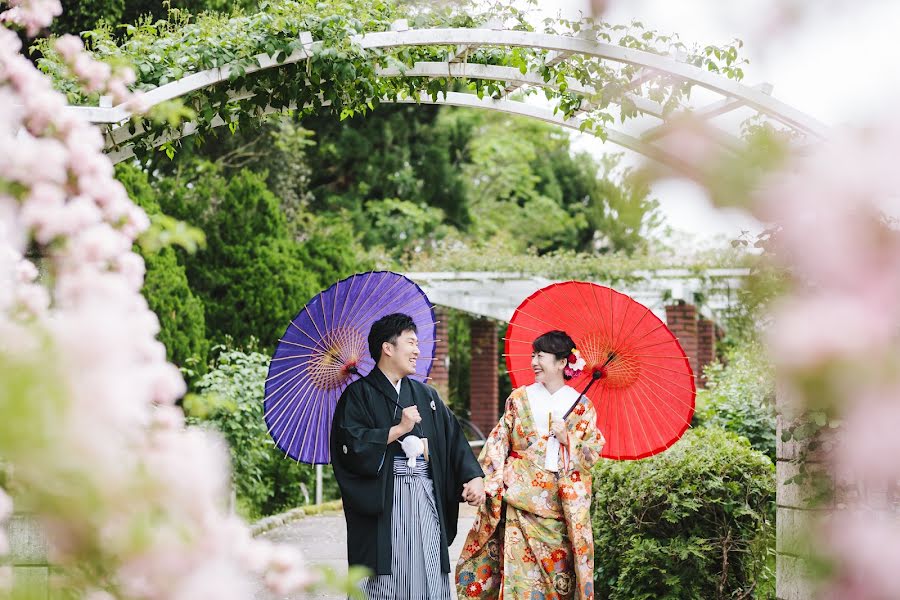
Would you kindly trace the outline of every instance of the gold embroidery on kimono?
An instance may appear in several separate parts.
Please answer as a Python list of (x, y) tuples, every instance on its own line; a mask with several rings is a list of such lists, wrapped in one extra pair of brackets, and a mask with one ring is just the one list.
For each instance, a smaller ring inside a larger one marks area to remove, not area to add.
[(569, 442), (559, 450), (556, 473), (546, 467), (549, 434), (540, 434), (536, 419), (547, 421), (548, 415), (533, 415), (528, 398), (529, 386), (516, 389), (507, 400), (503, 417), (490, 434), (478, 459), (485, 473), (486, 502), (480, 507), (455, 571), (459, 598), (522, 600), (593, 599), (593, 542), (590, 515), (591, 487), (591, 467), (598, 459), (605, 441), (596, 424), (596, 412), (590, 400), (583, 396), (566, 421)]

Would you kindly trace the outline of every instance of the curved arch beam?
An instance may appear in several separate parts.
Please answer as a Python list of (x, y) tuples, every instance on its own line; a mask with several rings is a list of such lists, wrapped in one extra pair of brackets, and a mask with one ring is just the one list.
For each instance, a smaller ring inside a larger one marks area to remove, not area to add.
[[(379, 75), (386, 77), (451, 77), (496, 80), (525, 85), (555, 88), (554, 84), (545, 83), (540, 76), (532, 72), (523, 73), (517, 68), (471, 63), (417, 62), (411, 69), (387, 68), (378, 70)], [(650, 139), (642, 140), (606, 128), (607, 138), (612, 142), (650, 157), (659, 160), (653, 153), (659, 153)], [(132, 132), (126, 127), (118, 126), (107, 135), (108, 146), (118, 146), (143, 133), (143, 127), (137, 126)], [(715, 140), (733, 151), (741, 147), (741, 140), (725, 132), (716, 131)], [(101, 122), (109, 122), (117, 108), (98, 109), (77, 107), (76, 109), (93, 121), (97, 111), (107, 111)], [(525, 114), (524, 109), (506, 110), (511, 105), (523, 105), (523, 103), (506, 99), (496, 100), (488, 98), (486, 102), (496, 102), (499, 110), (516, 114)], [(638, 108), (651, 113), (662, 113), (662, 107), (656, 103), (635, 95), (634, 100), (639, 100)], [(468, 94), (449, 92), (454, 101), (448, 103), (460, 106), (472, 106), (467, 97), (476, 98)], [(594, 89), (588, 88), (573, 80), (570, 89), (588, 95), (595, 93)], [(234, 100), (243, 99), (253, 96), (249, 92), (237, 90), (231, 94)], [(199, 84), (201, 73), (188, 78), (193, 91)], [(573, 128), (579, 129), (585, 117), (577, 115), (568, 120), (577, 123)], [(573, 127), (558, 116), (554, 116), (553, 122), (567, 127)], [(419, 101), (431, 102), (427, 95), (423, 95)], [(540, 120), (547, 120), (539, 115)]]
[[(529, 47), (572, 54), (576, 53), (643, 67), (678, 77), (737, 100), (778, 120), (790, 127), (817, 137), (825, 137), (829, 128), (817, 120), (759, 90), (668, 57), (634, 49), (567, 36), (518, 31), (454, 28), (445, 28), (371, 33), (351, 38), (354, 42), (367, 49), (425, 45), (444, 45)], [(227, 65), (194, 74), (144, 93), (145, 102), (151, 106), (227, 80), (231, 73), (231, 67)], [(302, 47), (280, 61), (264, 54), (256, 56), (258, 66), (248, 67), (244, 72), (251, 73), (297, 62), (310, 57), (310, 52), (319, 42), (314, 42), (309, 31), (299, 34)], [(97, 123), (115, 123), (129, 118), (122, 105), (107, 109), (89, 109), (88, 118)]]
[[(388, 77), (406, 76), (411, 77), (427, 77), (436, 78), (441, 77), (496, 80), (521, 86), (527, 85), (558, 90), (559, 85), (551, 81), (546, 83), (539, 74), (530, 70), (523, 74), (518, 68), (474, 63), (457, 62), (453, 63), (420, 61), (405, 69), (395, 67), (378, 69), (378, 75)], [(663, 105), (635, 94), (627, 93), (625, 95), (643, 112), (661, 119), (665, 118)], [(568, 89), (582, 95), (590, 96), (599, 92), (596, 88), (585, 86), (573, 78), (566, 78)]]
[[(475, 95), (449, 91), (442, 99), (440, 95), (436, 101), (425, 93), (418, 98), (400, 98), (399, 103), (442, 104), (496, 111), (533, 118), (579, 131), (583, 117), (576, 116), (566, 119), (550, 110), (520, 102), (487, 98), (480, 99)], [(675, 155), (627, 134), (614, 130), (606, 129), (607, 140), (613, 143), (637, 152), (670, 167), (686, 172), (691, 167)], [(188, 123), (175, 135), (164, 135), (152, 140), (153, 147), (192, 135), (199, 129), (195, 123)], [(114, 165), (134, 156), (133, 145), (129, 144), (108, 154)], [(211, 123), (211, 127), (219, 127), (228, 123), (218, 115)], [(262, 111), (262, 115), (274, 114), (284, 109), (268, 107)], [(296, 109), (293, 104), (289, 109)], [(393, 101), (385, 99), (386, 103)]]
[(527, 47), (584, 55), (647, 68), (675, 76), (726, 96), (733, 97), (797, 130), (819, 137), (825, 137), (829, 128), (805, 113), (756, 89), (666, 56), (606, 43), (565, 36), (521, 31), (454, 28), (428, 29), (369, 33), (355, 39), (363, 48), (385, 48), (427, 45), (449, 45)]
[[(405, 69), (395, 68), (379, 69), (379, 75), (390, 77), (402, 76), (439, 78), (444, 77), (495, 80), (500, 80), (510, 84), (531, 85), (543, 88), (557, 89), (558, 85), (551, 82), (545, 82), (540, 75), (532, 71), (522, 74), (518, 68), (470, 63), (416, 62), (413, 67)], [(633, 94), (626, 94), (642, 112), (666, 120), (663, 107), (658, 103)], [(741, 148), (743, 144), (739, 138), (713, 127), (710, 127), (714, 140), (727, 148), (735, 151)], [(597, 93), (595, 88), (586, 87), (576, 80), (567, 77), (568, 89), (587, 96)], [(642, 141), (646, 147), (660, 135)], [(665, 127), (664, 123), (658, 127)]]

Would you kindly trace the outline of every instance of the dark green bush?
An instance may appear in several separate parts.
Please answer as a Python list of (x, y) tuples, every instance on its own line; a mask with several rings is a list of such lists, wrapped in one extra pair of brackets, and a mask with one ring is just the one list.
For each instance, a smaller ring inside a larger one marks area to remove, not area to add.
[[(292, 238), (278, 198), (267, 188), (265, 175), (242, 170), (231, 176), (224, 175), (222, 168), (210, 163), (200, 162), (180, 177), (166, 177), (159, 182), (159, 199), (163, 212), (200, 229), (206, 234), (206, 249), (193, 255), (181, 255), (191, 289), (202, 301), (205, 311), (207, 337), (220, 344), (228, 335), (240, 344), (246, 344), (255, 336), (267, 350), (273, 348), (291, 320), (310, 298), (336, 281), (357, 271), (360, 267), (351, 230), (346, 225), (334, 224), (302, 232), (306, 238), (302, 241)], [(313, 225), (324, 225), (317, 219)]]
[[(191, 396), (184, 400), (190, 423), (213, 426), (223, 434), (230, 448), (238, 512), (251, 519), (276, 513), (305, 504), (308, 496), (314, 502), (315, 468), (286, 457), (272, 442), (263, 419), (264, 385), (270, 357), (257, 352), (246, 352), (216, 347), (219, 353), (208, 373), (195, 384), (200, 396)], [(325, 500), (337, 498), (336, 486), (332, 480), (330, 467), (325, 467), (326, 481)]]
[(595, 580), (597, 597), (612, 600), (709, 600), (768, 597), (773, 574), (769, 565), (769, 553), (774, 550), (775, 477), (773, 464), (766, 455), (751, 448), (745, 439), (720, 429), (702, 428), (688, 431), (682, 440), (660, 455), (637, 461), (602, 460), (594, 469), (593, 525), (595, 538)]
[(95, 28), (102, 19), (113, 26), (120, 23), (125, 11), (125, 0), (90, 0), (92, 1), (69, 2), (62, 2), (63, 12), (54, 22), (52, 26), (53, 32), (58, 34), (71, 33), (76, 35)]
[[(150, 308), (159, 316), (160, 332), (157, 338), (166, 346), (168, 359), (186, 371), (190, 379), (197, 374), (202, 374), (206, 368), (208, 348), (204, 307), (200, 299), (190, 288), (184, 266), (179, 262), (174, 247), (165, 247), (156, 252), (140, 251), (146, 263), (146, 274), (142, 292)], [(133, 201), (140, 206), (151, 216), (161, 213), (154, 189), (150, 186), (145, 173), (130, 165), (119, 165), (116, 169), (116, 176), (125, 187)]]

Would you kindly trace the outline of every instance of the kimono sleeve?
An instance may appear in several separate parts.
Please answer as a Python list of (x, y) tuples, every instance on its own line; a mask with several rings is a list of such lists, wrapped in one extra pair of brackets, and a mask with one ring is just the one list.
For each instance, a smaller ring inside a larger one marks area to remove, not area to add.
[(356, 476), (374, 478), (378, 476), (386, 455), (390, 426), (377, 427), (364, 399), (357, 389), (348, 388), (339, 400), (332, 428), (334, 439), (333, 460), (339, 461), (342, 467)]
[(503, 477), (503, 472), (510, 448), (510, 432), (513, 428), (514, 414), (514, 401), (512, 395), (507, 399), (503, 416), (491, 431), (479, 456), (479, 461), (484, 472), (485, 478), (484, 484), (487, 495), (492, 497), (501, 495), (504, 486)]
[(569, 438), (568, 450), (570, 458), (567, 470), (584, 469), (590, 469), (599, 459), (606, 440), (598, 427), (596, 421), (597, 415), (593, 404), (589, 399), (582, 397), (579, 403), (573, 411), (571, 416), (567, 421), (567, 431)]
[[(446, 437), (450, 458), (449, 462), (455, 477), (457, 495), (461, 493), (463, 484), (475, 478), (482, 477), (484, 474), (469, 444), (457, 419), (445, 404), (441, 403), (442, 409), (445, 413), (446, 423)], [(432, 392), (434, 396), (438, 396), (436, 392)]]

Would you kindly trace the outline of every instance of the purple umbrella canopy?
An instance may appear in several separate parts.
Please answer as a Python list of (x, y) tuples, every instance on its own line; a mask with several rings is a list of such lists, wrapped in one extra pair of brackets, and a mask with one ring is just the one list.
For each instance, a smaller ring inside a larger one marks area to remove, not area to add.
[(264, 417), (269, 432), (278, 447), (295, 460), (311, 464), (326, 464), (330, 462), (329, 441), (332, 420), (338, 398), (352, 380), (369, 373), (375, 365), (368, 351), (367, 337), (372, 324), (384, 315), (401, 312), (412, 317), (417, 327), (420, 347), (416, 373), (410, 377), (425, 382), (431, 369), (435, 347), (435, 319), (432, 305), (420, 287), (404, 276), (388, 271), (375, 271), (353, 275), (336, 283), (310, 300), (288, 325), (273, 355), (265, 385)]

